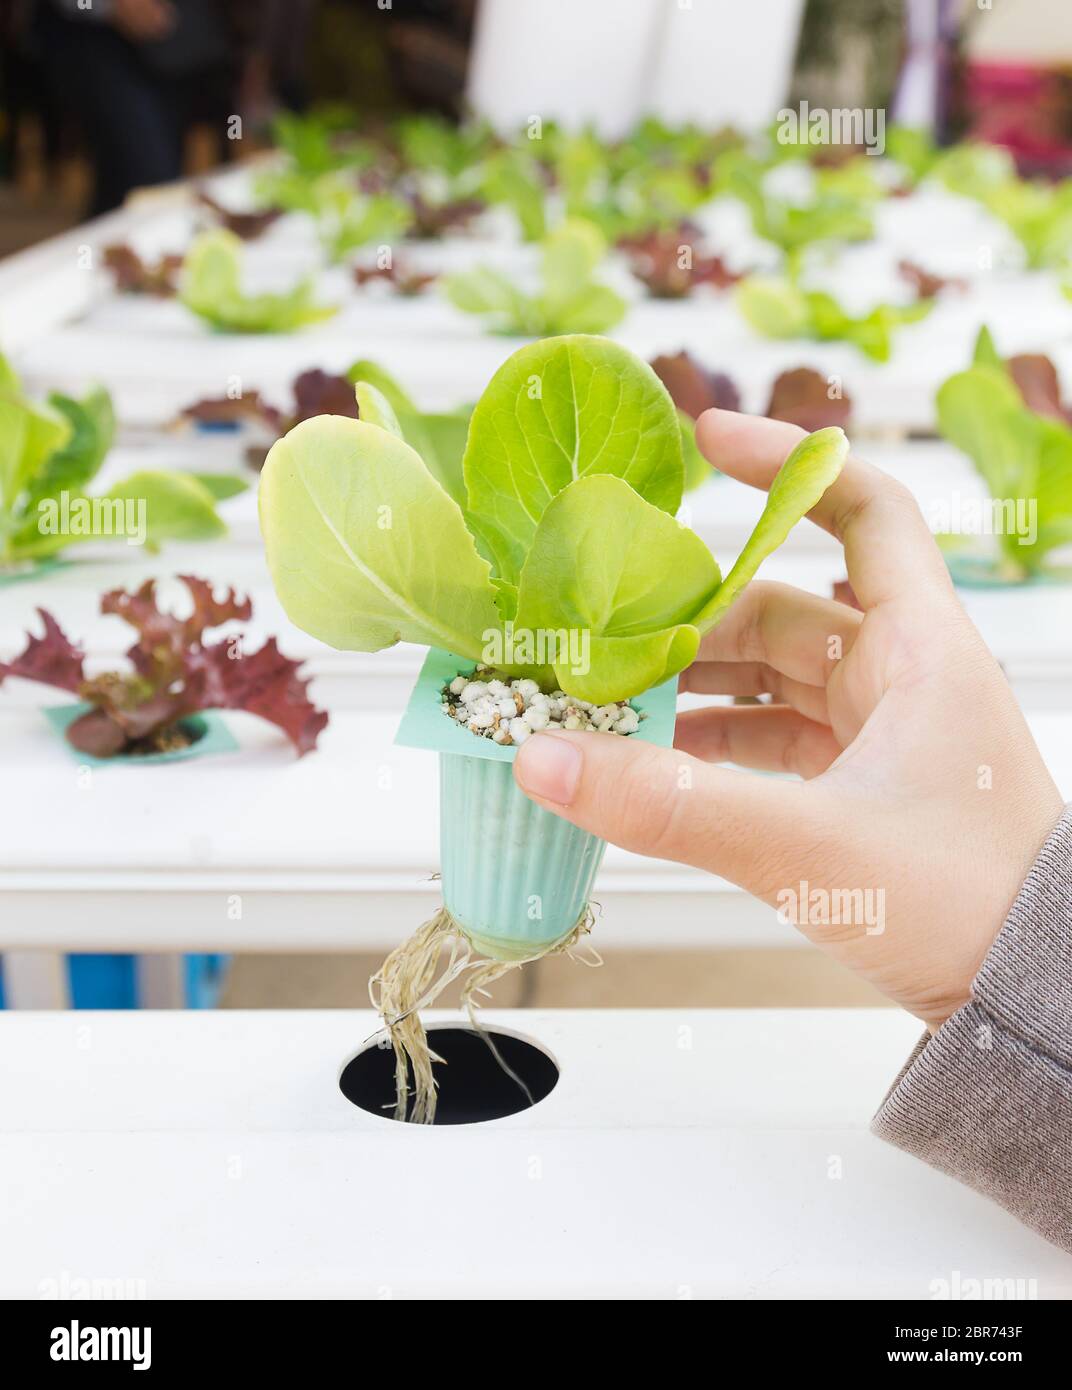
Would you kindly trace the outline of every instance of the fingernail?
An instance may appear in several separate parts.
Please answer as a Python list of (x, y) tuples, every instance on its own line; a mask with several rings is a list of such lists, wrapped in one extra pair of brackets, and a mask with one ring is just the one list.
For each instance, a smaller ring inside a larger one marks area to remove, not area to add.
[(552, 734), (536, 734), (528, 739), (519, 749), (515, 761), (515, 776), (524, 791), (533, 796), (565, 806), (571, 803), (577, 791), (582, 769), (582, 755), (579, 748), (569, 739)]

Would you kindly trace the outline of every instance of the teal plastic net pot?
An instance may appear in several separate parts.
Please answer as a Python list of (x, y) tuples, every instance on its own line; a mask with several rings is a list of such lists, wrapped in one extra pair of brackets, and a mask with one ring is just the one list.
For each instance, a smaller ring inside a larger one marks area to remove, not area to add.
[[(515, 784), (512, 765), (518, 749), (475, 736), (443, 712), (443, 690), (456, 675), (473, 673), (474, 662), (434, 649), (426, 659), (396, 737), (398, 744), (437, 751), (440, 763), (440, 827), (442, 890), (445, 907), (478, 951), (494, 960), (515, 961), (542, 954), (571, 934), (586, 911), (607, 843), (534, 804)], [(676, 678), (631, 701), (643, 716), (638, 732), (628, 738), (670, 746), (673, 739), (677, 684)]]
[(480, 953), (499, 960), (521, 959), (542, 953), (572, 932), (589, 902), (594, 881), (606, 849), (606, 842), (535, 805), (515, 784), (511, 762), (450, 753), (440, 753), (440, 832), (443, 903)]

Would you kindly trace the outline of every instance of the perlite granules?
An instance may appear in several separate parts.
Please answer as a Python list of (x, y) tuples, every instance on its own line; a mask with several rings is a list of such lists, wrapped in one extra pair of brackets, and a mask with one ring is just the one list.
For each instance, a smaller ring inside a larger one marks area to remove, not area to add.
[(548, 694), (541, 691), (537, 682), (528, 678), (498, 679), (490, 668), (478, 667), (473, 674), (456, 676), (442, 692), (444, 711), (475, 734), (505, 746), (522, 744), (532, 733), (559, 729), (595, 731), (625, 735), (635, 733), (643, 716), (626, 701), (597, 705), (556, 690)]

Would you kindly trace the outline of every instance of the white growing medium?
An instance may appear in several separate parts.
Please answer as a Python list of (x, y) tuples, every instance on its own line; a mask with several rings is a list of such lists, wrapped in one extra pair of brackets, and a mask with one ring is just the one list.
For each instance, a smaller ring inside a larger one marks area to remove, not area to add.
[(555, 729), (581, 730), (628, 735), (637, 731), (642, 715), (626, 701), (599, 705), (569, 696), (560, 689), (547, 694), (541, 691), (535, 680), (521, 678), (498, 680), (490, 670), (478, 667), (472, 675), (457, 675), (443, 691), (443, 710), (478, 736), (488, 738), (502, 745), (521, 745), (532, 733)]

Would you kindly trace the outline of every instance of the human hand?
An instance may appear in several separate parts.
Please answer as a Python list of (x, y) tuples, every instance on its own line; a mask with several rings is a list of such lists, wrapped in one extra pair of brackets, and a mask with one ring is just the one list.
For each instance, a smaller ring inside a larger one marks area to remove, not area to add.
[[(1061, 811), (1061, 799), (997, 662), (964, 612), (918, 507), (908, 491), (878, 470), (852, 458), (809, 517), (843, 543), (849, 578), (863, 612), (780, 584), (752, 583), (703, 642), (697, 660), (682, 676), (681, 689), (710, 694), (771, 694), (775, 705), (714, 707), (679, 715), (674, 749), (584, 732), (534, 735), (519, 748), (513, 771), (523, 791), (545, 808), (626, 849), (703, 868), (730, 880), (774, 907), (794, 903), (802, 881), (826, 896), (871, 889), (882, 914), (832, 925), (802, 902), (796, 923), (807, 937), (935, 1029), (969, 998), (970, 985), (1030, 867)], [(698, 420), (697, 440), (706, 457), (726, 474), (765, 490), (804, 431), (786, 423), (710, 409)], [(711, 765), (722, 760), (755, 769), (796, 772), (804, 781), (785, 781)]]
[(174, 27), (176, 20), (175, 10), (168, 0), (114, 0), (110, 16), (112, 22), (124, 36), (134, 43), (152, 42), (165, 37)]

